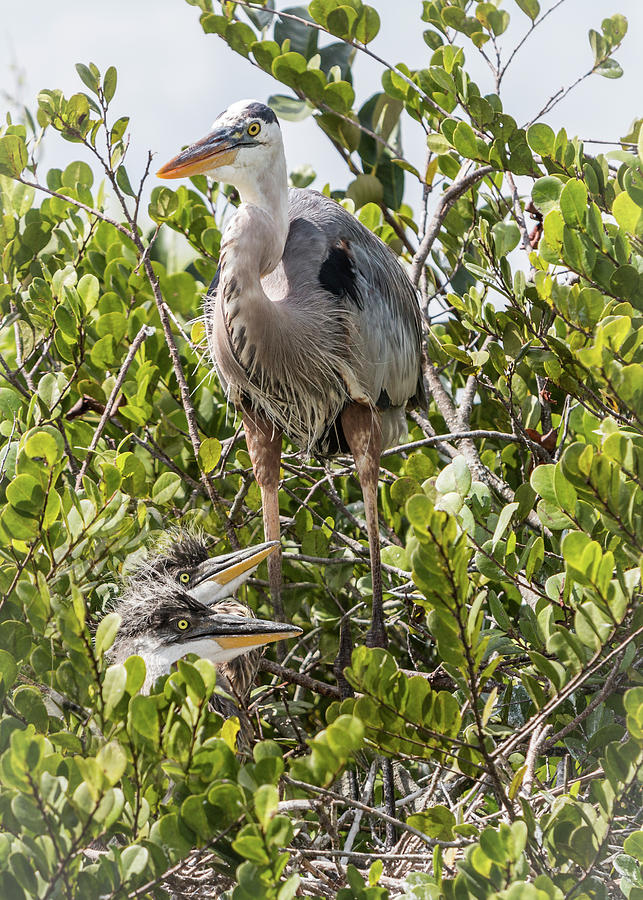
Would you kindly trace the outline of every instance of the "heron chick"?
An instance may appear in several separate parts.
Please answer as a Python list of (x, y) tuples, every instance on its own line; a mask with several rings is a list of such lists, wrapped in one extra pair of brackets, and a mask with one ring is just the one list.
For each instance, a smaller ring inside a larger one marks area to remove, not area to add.
[[(123, 662), (129, 655), (138, 654), (146, 663), (146, 677), (143, 690), (149, 691), (156, 678), (169, 672), (175, 662), (191, 652), (209, 660), (217, 667), (218, 684), (241, 702), (245, 701), (256, 674), (261, 647), (275, 641), (298, 636), (303, 630), (290, 624), (255, 618), (249, 607), (229, 597), (276, 548), (278, 542), (268, 542), (210, 559), (204, 539), (193, 535), (173, 534), (171, 542), (157, 554), (148, 558), (128, 579), (121, 597), (113, 609), (122, 617), (111, 655), (115, 662)], [(222, 704), (217, 696), (213, 704), (223, 715), (235, 714), (234, 704)]]

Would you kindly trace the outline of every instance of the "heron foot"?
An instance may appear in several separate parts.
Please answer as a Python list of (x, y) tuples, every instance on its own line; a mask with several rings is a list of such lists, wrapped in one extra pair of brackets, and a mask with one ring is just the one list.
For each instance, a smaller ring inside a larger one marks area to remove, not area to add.
[(349, 621), (342, 621), (340, 628), (340, 639), (338, 652), (333, 665), (333, 671), (335, 676), (342, 700), (347, 698), (353, 696), (353, 690), (343, 674), (345, 668), (351, 664), (353, 645)]
[(386, 629), (384, 621), (378, 617), (374, 617), (371, 624), (371, 627), (367, 633), (365, 640), (366, 647), (373, 648), (378, 647), (384, 649), (386, 649), (388, 645), (388, 638), (386, 634)]
[[(395, 791), (393, 767), (392, 760), (385, 758), (381, 758), (381, 766), (383, 782), (383, 791), (386, 811), (388, 816), (392, 818), (396, 818), (395, 796)], [(396, 830), (394, 824), (387, 821), (386, 826), (385, 847), (388, 852), (392, 849), (396, 841)]]

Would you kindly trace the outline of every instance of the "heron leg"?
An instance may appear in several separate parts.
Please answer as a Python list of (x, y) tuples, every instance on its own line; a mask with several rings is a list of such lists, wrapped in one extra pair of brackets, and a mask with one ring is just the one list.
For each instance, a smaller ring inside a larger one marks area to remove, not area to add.
[(382, 440), (380, 419), (376, 411), (365, 405), (353, 403), (341, 413), (341, 422), (345, 437), (354, 459), (363, 494), (371, 564), (373, 601), (371, 627), (366, 638), (366, 646), (386, 648), (387, 644), (383, 606), (381, 564), (378, 519), (378, 494), (379, 464)]
[[(333, 665), (333, 669), (340, 695), (341, 700), (354, 696), (354, 692), (344, 675), (344, 669), (350, 665), (353, 645), (349, 618), (343, 618), (340, 625), (340, 636), (338, 652)], [(351, 767), (346, 774), (349, 788), (352, 799), (359, 800), (360, 795), (355, 767)]]
[[(279, 504), (278, 497), (282, 433), (268, 421), (253, 411), (243, 410), (243, 422), (247, 445), (255, 476), (261, 492), (265, 540), (280, 540)], [(281, 548), (268, 556), (267, 563), (271, 598), (276, 619), (280, 621), (284, 621), (284, 612), (281, 597), (282, 576), (281, 563)]]
[(339, 690), (341, 700), (352, 697), (354, 693), (343, 673), (345, 668), (350, 665), (353, 646), (349, 619), (345, 619), (341, 621), (340, 630), (340, 638), (338, 652), (333, 665), (333, 670)]

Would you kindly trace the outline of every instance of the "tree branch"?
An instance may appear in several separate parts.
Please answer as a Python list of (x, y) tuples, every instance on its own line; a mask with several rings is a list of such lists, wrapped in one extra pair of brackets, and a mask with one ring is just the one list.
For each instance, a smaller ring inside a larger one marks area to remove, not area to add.
[(100, 420), (87, 450), (87, 454), (78, 473), (75, 484), (75, 490), (79, 491), (82, 486), (82, 480), (87, 471), (92, 455), (97, 446), (106, 425), (112, 413), (116, 399), (121, 390), (126, 375), (137, 351), (147, 337), (154, 333), (154, 328), (144, 325), (140, 329), (130, 347), (127, 355), (120, 369)]

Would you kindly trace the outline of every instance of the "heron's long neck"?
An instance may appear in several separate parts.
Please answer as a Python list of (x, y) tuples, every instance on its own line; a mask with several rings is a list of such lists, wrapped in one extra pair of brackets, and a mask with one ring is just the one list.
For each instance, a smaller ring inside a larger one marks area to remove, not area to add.
[[(242, 202), (235, 216), (224, 231), (221, 248), (219, 294), (228, 331), (234, 344), (245, 339), (254, 341), (258, 327), (266, 329), (276, 313), (274, 305), (267, 297), (261, 285), (261, 278), (273, 271), (281, 260), (288, 233), (288, 191), (286, 166), (282, 147), (271, 161), (273, 165), (245, 180), (239, 179), (238, 186)], [(244, 346), (238, 348), (242, 354)]]

